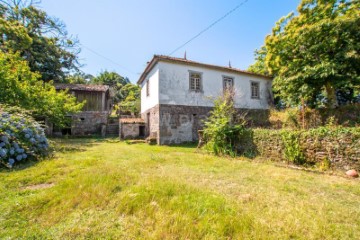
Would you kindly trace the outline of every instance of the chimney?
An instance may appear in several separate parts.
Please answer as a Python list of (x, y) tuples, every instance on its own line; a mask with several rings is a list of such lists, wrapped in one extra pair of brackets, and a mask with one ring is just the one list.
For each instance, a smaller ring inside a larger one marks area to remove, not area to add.
[(186, 50), (184, 54), (184, 59), (187, 60), (187, 55)]
[(229, 61), (229, 65), (228, 63), (229, 68), (232, 68), (230, 59)]

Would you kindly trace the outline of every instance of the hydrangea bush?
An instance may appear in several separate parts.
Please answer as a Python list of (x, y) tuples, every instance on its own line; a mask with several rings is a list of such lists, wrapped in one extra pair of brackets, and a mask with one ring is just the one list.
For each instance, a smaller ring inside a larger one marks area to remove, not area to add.
[(44, 130), (41, 125), (26, 114), (3, 112), (0, 111), (0, 163), (10, 168), (12, 168), (16, 163), (31, 159), (37, 160), (48, 155), (49, 151), (49, 144), (44, 132)]

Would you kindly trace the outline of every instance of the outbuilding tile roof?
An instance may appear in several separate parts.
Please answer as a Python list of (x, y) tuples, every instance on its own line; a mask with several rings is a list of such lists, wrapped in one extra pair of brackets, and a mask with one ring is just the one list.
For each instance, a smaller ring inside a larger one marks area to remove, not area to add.
[(78, 91), (92, 91), (101, 92), (105, 92), (109, 90), (109, 86), (105, 85), (101, 85), (85, 84), (56, 84), (54, 85), (57, 90), (66, 90), (66, 89)]
[(120, 123), (130, 124), (133, 123), (145, 123), (143, 119), (139, 118), (122, 118), (124, 119), (120, 119)]

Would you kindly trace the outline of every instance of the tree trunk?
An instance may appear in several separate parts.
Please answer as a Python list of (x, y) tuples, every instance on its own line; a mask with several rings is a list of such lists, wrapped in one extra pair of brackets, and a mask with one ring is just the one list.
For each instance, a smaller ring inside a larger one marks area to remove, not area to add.
[(327, 105), (328, 108), (333, 108), (337, 107), (338, 103), (337, 105), (337, 100), (336, 96), (335, 89), (330, 83), (326, 83), (325, 88), (327, 95), (328, 100)]

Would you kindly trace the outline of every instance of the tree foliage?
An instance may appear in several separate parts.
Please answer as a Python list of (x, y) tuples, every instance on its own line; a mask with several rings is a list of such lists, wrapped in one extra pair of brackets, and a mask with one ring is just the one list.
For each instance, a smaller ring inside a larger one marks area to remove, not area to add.
[[(360, 1), (356, 0), (302, 0), (298, 8), (298, 16), (292, 13), (278, 21), (273, 29), (272, 34), (266, 38), (265, 45), (266, 53), (265, 62), (266, 70), (275, 77), (274, 84), (275, 91), (288, 105), (298, 105), (302, 100), (311, 105), (317, 105), (317, 98), (322, 92), (326, 92), (328, 106), (334, 106), (336, 102), (335, 92), (344, 89), (355, 89), (360, 87), (360, 80)], [(263, 66), (263, 56), (261, 52), (259, 56), (260, 62), (256, 64)]]
[(119, 74), (115, 72), (110, 72), (106, 70), (104, 71), (102, 71), (99, 75), (92, 79), (92, 83), (99, 84), (109, 85), (110, 87), (119, 88), (122, 86), (127, 85), (125, 84), (130, 83), (129, 79), (123, 77)]
[(68, 75), (65, 80), (66, 83), (75, 84), (86, 84), (91, 83), (91, 82), (94, 77), (90, 74), (82, 73), (83, 72), (79, 72), (71, 75)]
[(32, 72), (39, 72), (42, 76), (42, 80), (47, 81), (53, 80), (59, 82), (64, 81), (66, 75), (73, 71), (77, 71), (79, 66), (78, 58), (77, 56), (80, 51), (77, 40), (69, 37), (64, 24), (58, 19), (47, 16), (47, 13), (36, 7), (38, 1), (20, 0), (0, 0), (0, 27), (1, 33), (0, 37), (1, 49), (4, 52), (19, 52), (20, 56), (24, 58), (28, 63)]
[(140, 96), (141, 90), (139, 86), (131, 83), (128, 83), (120, 89), (120, 95), (121, 95), (123, 99), (122, 100), (119, 104), (119, 109), (121, 112), (138, 114), (140, 111)]
[(255, 63), (249, 66), (248, 71), (251, 72), (259, 74), (268, 75), (270, 75), (268, 68), (266, 67), (265, 60), (267, 51), (265, 46), (262, 46), (261, 49), (256, 50), (255, 53)]
[(52, 122), (60, 126), (65, 123), (66, 120), (65, 115), (80, 111), (83, 106), (83, 103), (77, 103), (75, 98), (64, 92), (57, 92), (51, 82), (49, 83), (45, 83), (41, 80), (41, 76), (37, 73), (33, 73), (26, 62), (17, 54), (13, 54), (0, 52), (0, 103), (21, 107), (28, 110), (31, 110), (34, 116), (47, 117)]

